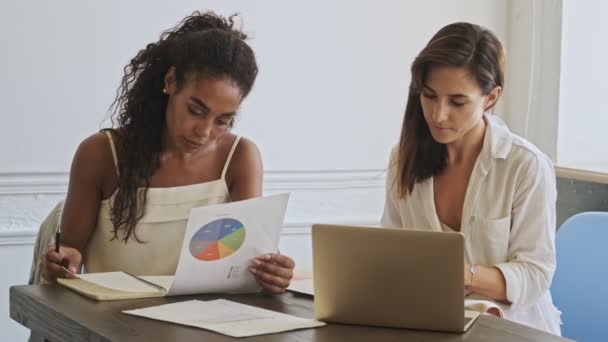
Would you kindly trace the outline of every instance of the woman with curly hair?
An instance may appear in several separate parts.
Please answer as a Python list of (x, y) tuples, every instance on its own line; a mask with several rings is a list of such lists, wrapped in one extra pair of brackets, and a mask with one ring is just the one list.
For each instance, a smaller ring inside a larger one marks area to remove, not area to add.
[[(230, 132), (240, 105), (253, 86), (258, 70), (254, 54), (245, 41), (248, 36), (234, 28), (233, 16), (227, 19), (210, 12), (204, 13), (194, 12), (174, 28), (163, 33), (158, 42), (149, 44), (135, 56), (125, 68), (125, 74), (112, 107), (114, 129), (104, 130), (85, 139), (76, 151), (71, 168), (69, 186), (60, 224), (63, 236), (63, 245), (59, 253), (50, 248), (42, 260), (44, 277), (50, 281), (65, 275), (62, 265), (74, 272), (80, 272), (82, 265), (90, 272), (124, 271), (135, 274), (154, 275), (171, 275), (175, 273), (190, 208), (257, 197), (261, 195), (263, 172), (261, 156), (255, 144)], [(254, 260), (250, 269), (259, 284), (271, 293), (282, 293), (289, 284), (294, 266), (294, 261), (285, 255), (268, 254)]]

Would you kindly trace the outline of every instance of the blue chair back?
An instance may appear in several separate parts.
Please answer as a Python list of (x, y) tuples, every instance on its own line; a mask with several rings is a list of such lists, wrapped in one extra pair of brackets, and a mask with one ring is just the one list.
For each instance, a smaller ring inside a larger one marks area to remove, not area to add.
[(555, 306), (562, 311), (562, 335), (579, 341), (608, 341), (608, 212), (585, 212), (573, 216), (562, 224), (556, 235), (557, 268), (553, 280), (551, 289)]

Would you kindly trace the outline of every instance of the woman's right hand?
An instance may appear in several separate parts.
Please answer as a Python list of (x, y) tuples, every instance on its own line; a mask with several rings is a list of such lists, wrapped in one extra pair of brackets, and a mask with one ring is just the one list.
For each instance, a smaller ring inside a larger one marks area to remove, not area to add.
[[(51, 246), (42, 258), (42, 273), (44, 278), (50, 282), (56, 282), (56, 278), (73, 278), (72, 274), (80, 273), (79, 272), (82, 260), (82, 255), (77, 249), (65, 246), (61, 246), (59, 253), (55, 251), (55, 247)], [(64, 266), (70, 273), (66, 272)]]

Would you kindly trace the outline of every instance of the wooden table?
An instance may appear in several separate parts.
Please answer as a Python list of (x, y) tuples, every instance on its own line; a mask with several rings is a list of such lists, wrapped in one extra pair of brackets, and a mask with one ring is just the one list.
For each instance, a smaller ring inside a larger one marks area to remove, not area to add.
[[(313, 302), (311, 297), (289, 293), (278, 296), (258, 294), (224, 295), (203, 295), (102, 302), (93, 301), (59, 285), (35, 285), (31, 286), (13, 286), (10, 290), (10, 317), (31, 330), (35, 341), (118, 341), (148, 342), (165, 341), (223, 341), (236, 340), (230, 337), (204, 330), (125, 314), (120, 311), (192, 299), (207, 300), (221, 298), (307, 318), (313, 317)], [(336, 324), (329, 324), (325, 327), (239, 339), (239, 341), (320, 341), (324, 342), (343, 341), (475, 341), (568, 341), (563, 338), (492, 316), (483, 315), (466, 334), (456, 334)]]

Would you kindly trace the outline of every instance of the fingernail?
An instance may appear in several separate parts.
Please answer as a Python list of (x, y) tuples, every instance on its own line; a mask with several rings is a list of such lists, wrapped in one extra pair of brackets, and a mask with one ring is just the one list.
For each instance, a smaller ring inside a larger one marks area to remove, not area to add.
[(270, 254), (266, 254), (264, 257), (264, 259), (268, 260), (271, 259), (271, 255)]
[(256, 259), (257, 260), (253, 260), (253, 264), (257, 266), (261, 265), (262, 263), (262, 262)]
[(254, 274), (258, 271), (253, 267), (249, 267), (250, 272), (254, 273)]

